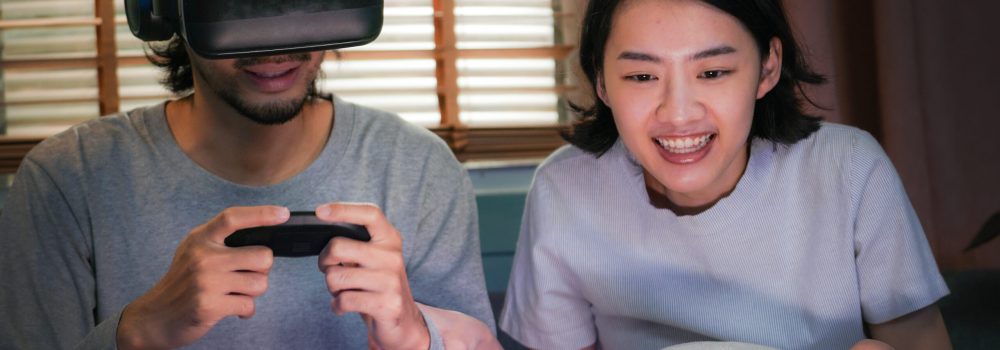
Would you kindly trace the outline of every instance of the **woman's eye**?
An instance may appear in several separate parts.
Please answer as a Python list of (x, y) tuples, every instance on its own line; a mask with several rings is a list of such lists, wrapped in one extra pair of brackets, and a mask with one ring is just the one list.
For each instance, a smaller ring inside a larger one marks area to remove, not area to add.
[(706, 71), (699, 75), (699, 78), (710, 79), (715, 79), (721, 77), (730, 73), (730, 71), (724, 70), (709, 70), (711, 71)]
[(626, 76), (626, 79), (629, 80), (641, 82), (645, 82), (655, 80), (655, 76), (654, 78), (651, 74), (638, 74), (634, 75)]

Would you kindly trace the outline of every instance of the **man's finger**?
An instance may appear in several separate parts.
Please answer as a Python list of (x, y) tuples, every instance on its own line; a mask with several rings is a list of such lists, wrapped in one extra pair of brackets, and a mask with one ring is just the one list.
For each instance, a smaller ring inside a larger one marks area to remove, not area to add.
[(379, 293), (395, 291), (400, 289), (399, 282), (396, 275), (385, 271), (373, 270), (360, 268), (336, 266), (331, 266), (325, 272), (327, 287), (331, 294), (336, 295), (345, 291), (353, 290)]
[(241, 229), (253, 227), (275, 225), (285, 222), (290, 216), (290, 212), (288, 208), (277, 206), (255, 206), (253, 207), (231, 207), (224, 210), (204, 225), (202, 234), (206, 235), (209, 240), (220, 244), (224, 244), (224, 239), (235, 231)]
[(368, 203), (331, 203), (319, 206), (316, 210), (317, 217), (322, 220), (336, 222), (345, 222), (365, 226), (371, 236), (371, 242), (378, 244), (387, 242), (392, 243), (396, 243), (401, 241), (399, 235), (378, 206)]
[(268, 287), (268, 275), (255, 272), (232, 272), (224, 275), (220, 277), (220, 283), (224, 283), (227, 294), (235, 294), (253, 297), (257, 297), (264, 294)]
[(380, 269), (405, 269), (400, 252), (382, 249), (369, 243), (354, 240), (342, 237), (335, 237), (329, 241), (327, 245), (320, 254), (318, 261), (319, 269), (324, 272), (328, 266), (350, 264), (367, 268)]
[(253, 297), (244, 295), (232, 294), (224, 297), (220, 300), (220, 304), (219, 306), (225, 316), (238, 316), (245, 319), (250, 318), (255, 314), (255, 303)]
[(354, 312), (370, 316), (376, 320), (383, 318), (387, 311), (382, 299), (379, 294), (363, 291), (345, 291), (338, 294), (331, 302), (331, 309), (338, 315)]
[(226, 268), (230, 271), (250, 271), (267, 274), (273, 265), (274, 258), (273, 251), (269, 248), (265, 246), (244, 246), (242, 247), (233, 247), (231, 248), (225, 247), (227, 253), (226, 258)]

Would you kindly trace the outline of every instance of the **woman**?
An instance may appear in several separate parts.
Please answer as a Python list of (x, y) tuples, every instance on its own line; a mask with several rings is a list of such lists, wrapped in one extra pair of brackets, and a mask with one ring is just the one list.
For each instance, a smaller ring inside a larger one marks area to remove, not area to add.
[(573, 145), (558, 150), (538, 169), (528, 200), (500, 327), (529, 347), (551, 349), (655, 349), (692, 341), (746, 342), (785, 349), (840, 348), (871, 344), (869, 337), (902, 349), (951, 348), (935, 301), (949, 293), (938, 271), (915, 213), (887, 156), (869, 134), (850, 127), (819, 122), (801, 110), (800, 85), (824, 82), (804, 62), (778, 0), (592, 0), (587, 10), (580, 48), (581, 66), (594, 87), (596, 101), (566, 139)]

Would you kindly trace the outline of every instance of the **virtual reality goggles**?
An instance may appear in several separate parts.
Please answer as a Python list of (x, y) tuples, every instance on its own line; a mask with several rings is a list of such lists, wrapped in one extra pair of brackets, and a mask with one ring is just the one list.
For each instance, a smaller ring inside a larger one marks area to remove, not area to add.
[(383, 22), (383, 0), (125, 0), (126, 13), (130, 29), (134, 35), (145, 41), (168, 40), (175, 34), (184, 38), (193, 51), (205, 58), (229, 58), (281, 54), (295, 52), (334, 49), (366, 44), (378, 38)]

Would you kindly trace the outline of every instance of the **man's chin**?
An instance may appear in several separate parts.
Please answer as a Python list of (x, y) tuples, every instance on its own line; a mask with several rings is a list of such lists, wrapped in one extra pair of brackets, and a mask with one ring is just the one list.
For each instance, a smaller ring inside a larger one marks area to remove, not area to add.
[(304, 101), (292, 105), (287, 105), (276, 106), (272, 105), (264, 106), (259, 106), (246, 110), (240, 111), (242, 115), (259, 124), (266, 125), (280, 125), (288, 122), (296, 118), (302, 112)]
[(253, 103), (242, 96), (237, 96), (226, 94), (221, 96), (227, 103), (240, 114), (254, 122), (263, 125), (280, 125), (288, 122), (294, 119), (301, 113), (305, 104), (314, 93), (311, 89), (301, 97), (286, 98), (281, 100), (258, 103)]
[(305, 104), (306, 98), (287, 101), (281, 101), (263, 104), (251, 104), (244, 101), (233, 101), (237, 103), (231, 103), (232, 107), (243, 116), (256, 123), (264, 125), (280, 125), (292, 120), (300, 114)]

